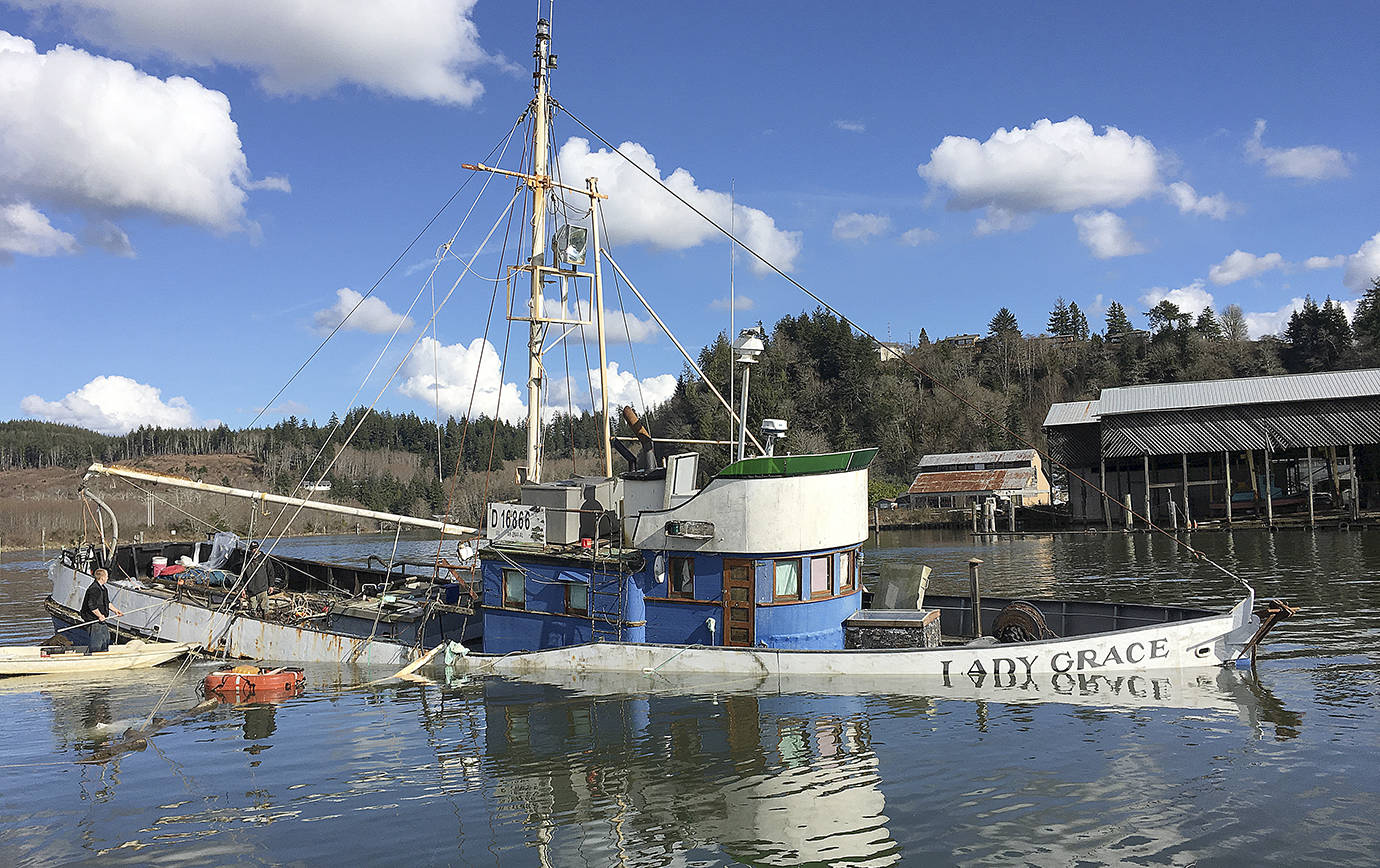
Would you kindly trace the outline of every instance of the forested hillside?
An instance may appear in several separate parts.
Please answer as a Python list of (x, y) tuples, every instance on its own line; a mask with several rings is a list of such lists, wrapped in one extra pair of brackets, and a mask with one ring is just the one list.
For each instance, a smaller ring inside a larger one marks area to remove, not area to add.
[[(748, 419), (783, 418), (792, 426), (784, 448), (796, 452), (880, 446), (874, 477), (897, 485), (908, 481), (919, 458), (925, 453), (1014, 447), (1025, 437), (1042, 446), (1041, 422), (1052, 402), (1095, 397), (1100, 389), (1118, 385), (1238, 377), (1380, 365), (1380, 281), (1375, 280), (1351, 322), (1338, 302), (1308, 300), (1280, 336), (1250, 340), (1241, 309), (1182, 311), (1166, 300), (1144, 313), (1149, 329), (1135, 329), (1122, 305), (1112, 302), (1096, 330), (1077, 306), (1058, 299), (1046, 322), (1023, 326), (1005, 307), (994, 314), (976, 342), (930, 341), (926, 333), (898, 359), (880, 360), (876, 346), (826, 311), (783, 317), (766, 334), (766, 348), (752, 372)], [(349, 433), (359, 428), (327, 477), (335, 499), (353, 500), (375, 509), (414, 513), (443, 511), (457, 484), (486, 469), (520, 461), (525, 451), (525, 427), (480, 417), (467, 424), (452, 417), (440, 426), (413, 413), (372, 413), (359, 408), (321, 423), (291, 417), (272, 426), (243, 430), (141, 428), (123, 436), (109, 436), (70, 426), (27, 420), (0, 423), (0, 470), (84, 467), (92, 461), (123, 462), (169, 455), (193, 456), (183, 464), (191, 476), (202, 470), (194, 455), (247, 455), (260, 470), (264, 488), (285, 492), (316, 479)], [(656, 438), (727, 439), (732, 433), (726, 414), (705, 384), (687, 366), (670, 401), (645, 415)], [(556, 475), (589, 470), (566, 462), (596, 447), (595, 419), (588, 414), (555, 416), (544, 431), (548, 465)], [(724, 395), (728, 394), (729, 339), (722, 335), (698, 355), (701, 367)], [(710, 447), (703, 466), (711, 472), (727, 462), (727, 447)], [(485, 488), (470, 482), (461, 511), (477, 510)]]

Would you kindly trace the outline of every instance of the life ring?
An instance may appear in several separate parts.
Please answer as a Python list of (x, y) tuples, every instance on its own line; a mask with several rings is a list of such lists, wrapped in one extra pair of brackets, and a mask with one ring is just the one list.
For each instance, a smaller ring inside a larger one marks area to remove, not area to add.
[(251, 665), (243, 665), (215, 671), (207, 675), (203, 682), (203, 692), (209, 695), (213, 694), (224, 697), (235, 697), (262, 696), (266, 694), (287, 695), (299, 690), (306, 684), (303, 669), (292, 667), (280, 667), (272, 669)]

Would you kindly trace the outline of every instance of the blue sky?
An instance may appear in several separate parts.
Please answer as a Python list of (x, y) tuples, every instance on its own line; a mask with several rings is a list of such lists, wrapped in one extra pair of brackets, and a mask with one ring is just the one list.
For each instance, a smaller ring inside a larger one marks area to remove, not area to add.
[[(1011, 307), (1026, 332), (1039, 333), (1057, 295), (1078, 303), (1097, 327), (1110, 300), (1140, 313), (1165, 296), (1188, 308), (1240, 304), (1256, 334), (1275, 332), (1304, 294), (1353, 302), (1380, 266), (1376, 81), (1380, 81), (1371, 4), (1172, 4), (1130, 10), (1107, 4), (794, 4), (589, 2), (556, 4), (553, 93), (571, 112), (726, 220), (731, 189), (740, 230), (805, 284), (884, 340), (982, 331), (998, 307)], [(367, 291), (468, 175), (459, 164), (485, 158), (531, 98), (530, 59), (536, 4), (462, 0), (330, 4), (301, 0), (0, 0), (0, 166), (0, 296), (5, 316), (0, 418), (49, 418), (117, 432), (141, 423), (246, 425), (258, 411), (323, 420), (354, 403), (432, 414), (464, 411), (477, 368), (481, 407), (517, 417), (525, 397), (521, 328), (514, 328), (507, 371), (496, 367), (508, 325), (497, 315), (480, 350), (493, 284), (467, 277), (409, 359), (402, 358), (432, 311), (427, 278), (437, 249), (460, 225), (482, 179), (472, 181), (309, 368), (269, 406), (276, 392), (318, 344), (333, 309)], [(566, 180), (599, 174), (615, 258), (692, 350), (728, 328), (729, 244), (645, 192), (627, 166), (561, 116), (554, 130)], [(628, 294), (631, 341), (614, 342), (616, 400), (655, 401), (683, 363)], [(738, 257), (739, 326), (813, 308), (792, 286)], [(555, 405), (590, 405), (584, 354), (572, 336), (569, 354), (548, 357)], [(505, 206), (513, 187), (493, 180), (453, 246), (468, 258)], [(438, 299), (462, 272), (453, 258), (435, 270)], [(497, 240), (476, 263), (479, 275), (495, 274)], [(416, 297), (418, 305), (387, 351), (388, 332)], [(514, 142), (503, 164), (515, 166), (522, 142)]]

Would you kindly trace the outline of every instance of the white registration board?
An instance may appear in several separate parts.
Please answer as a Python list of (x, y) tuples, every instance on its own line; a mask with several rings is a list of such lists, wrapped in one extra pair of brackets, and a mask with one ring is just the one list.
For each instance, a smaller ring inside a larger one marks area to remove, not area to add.
[(546, 540), (546, 519), (544, 507), (509, 503), (489, 503), (484, 537), (491, 542), (514, 542), (544, 545)]

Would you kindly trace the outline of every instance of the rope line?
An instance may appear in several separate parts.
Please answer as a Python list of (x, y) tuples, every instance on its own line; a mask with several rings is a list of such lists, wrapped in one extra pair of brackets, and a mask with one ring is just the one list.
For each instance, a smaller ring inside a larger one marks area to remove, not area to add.
[[(553, 105), (606, 147), (621, 157), (646, 177), (779, 276), (794, 286), (830, 313), (879, 347), (884, 346), (879, 339), (777, 266), (682, 196), (587, 125), (568, 109), (553, 98)], [(1042, 450), (1028, 438), (1014, 431), (908, 358), (902, 357), (900, 361), (920, 376), (929, 380), (964, 406), (1009, 435), (1013, 439), (1037, 452), (1051, 464), (1078, 480), (1110, 502), (1116, 502), (1109, 493), (1052, 457), (1047, 450)], [(1250, 585), (1238, 575), (1210, 558), (1203, 552), (1153, 522), (1149, 516), (1142, 516), (1131, 509), (1132, 516), (1141, 519), (1150, 530), (1161, 534), (1186, 550), (1191, 556), (1212, 566), (1253, 592)]]

